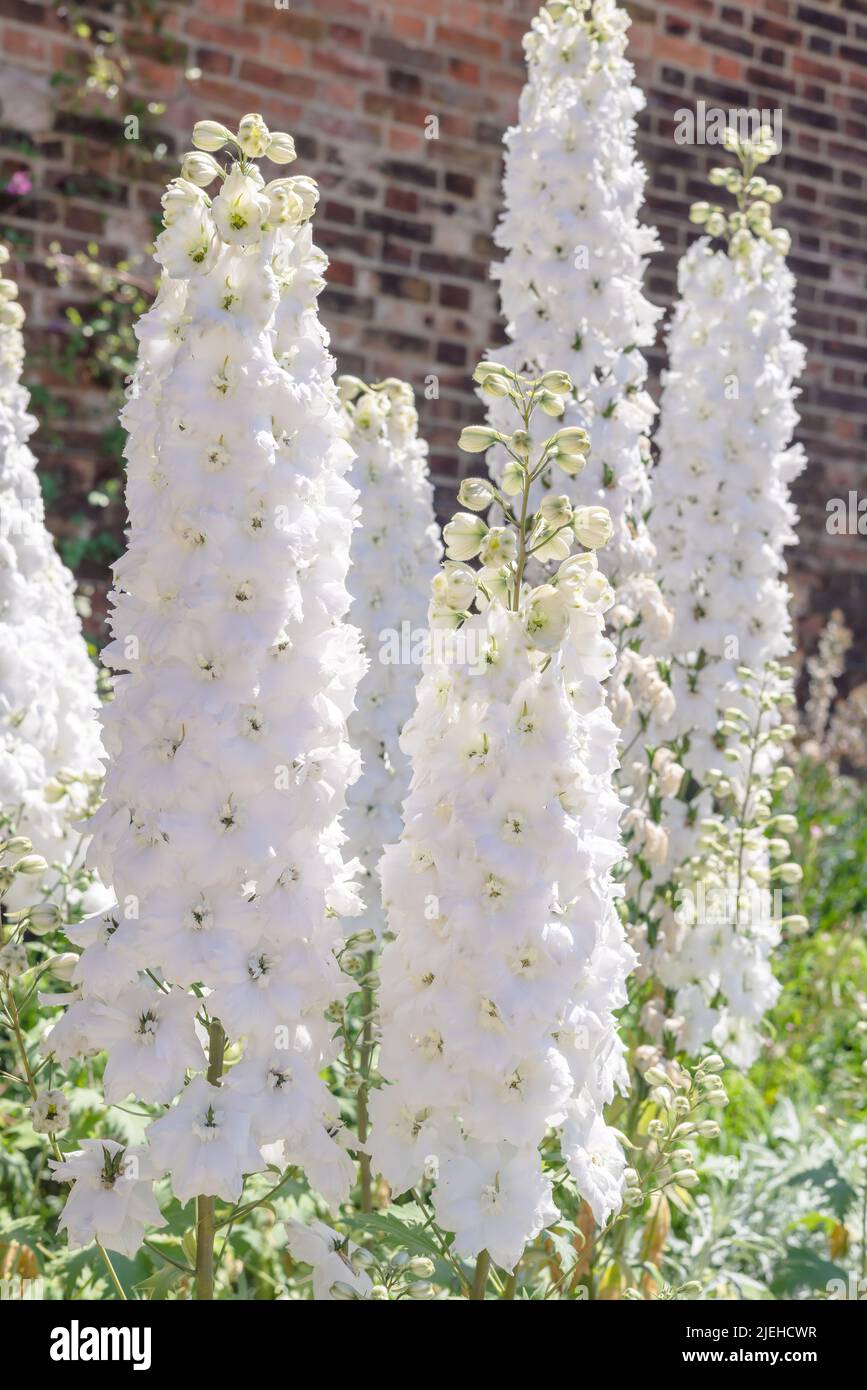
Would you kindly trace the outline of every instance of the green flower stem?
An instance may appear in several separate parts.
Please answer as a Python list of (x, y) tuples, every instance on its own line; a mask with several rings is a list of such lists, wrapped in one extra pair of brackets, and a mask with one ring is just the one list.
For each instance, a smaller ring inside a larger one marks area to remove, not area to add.
[(97, 1239), (96, 1244), (102, 1258), (106, 1266), (109, 1276), (117, 1294), (118, 1299), (122, 1301), (128, 1301), (126, 1295), (107, 1252), (99, 1240)]
[(487, 1250), (482, 1250), (477, 1258), (472, 1286), (470, 1293), (470, 1301), (484, 1301), (487, 1284), (490, 1271), (490, 1256)]
[(221, 1230), (225, 1227), (229, 1227), (260, 1206), (271, 1200), (296, 1172), (295, 1168), (290, 1167), (277, 1183), (263, 1196), (234, 1209), (225, 1217), (215, 1224), (215, 1231)]
[[(357, 1109), (357, 1128), (360, 1147), (366, 1143), (369, 1130), (368, 1089), (373, 1050), (373, 1033), (371, 1015), (374, 1006), (373, 991), (366, 983), (361, 990), (361, 1007), (363, 1018), (360, 1055), (360, 1073), (363, 1080), (358, 1092)], [(359, 1150), (359, 1163), (362, 1213), (372, 1212), (372, 1180), (370, 1154)], [(369, 975), (374, 965), (373, 952), (368, 952), (365, 961), (365, 976)]]
[[(197, 1300), (212, 1300), (214, 1292), (215, 1197), (201, 1194), (197, 1199), (196, 1244), (196, 1271), (195, 1280)], [(222, 1073), (225, 1043), (225, 1035), (218, 1019), (212, 1019), (209, 1030), (209, 1039), (207, 1080), (213, 1085), (217, 1084)]]

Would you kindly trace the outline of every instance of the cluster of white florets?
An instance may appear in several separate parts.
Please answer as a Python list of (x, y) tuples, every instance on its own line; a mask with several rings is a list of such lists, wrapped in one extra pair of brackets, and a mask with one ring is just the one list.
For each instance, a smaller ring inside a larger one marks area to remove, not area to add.
[[(98, 793), (101, 775), (95, 665), (90, 660), (75, 607), (73, 577), (61, 562), (45, 524), (43, 501), (34, 457), (27, 442), (37, 423), (28, 412), (29, 397), (20, 380), (24, 356), (22, 329), (24, 318), (15, 281), (0, 278), (0, 616), (0, 797), (6, 828), (29, 839), (33, 851), (64, 871), (75, 871), (82, 861), (82, 836), (76, 825)], [(19, 874), (8, 889), (7, 904), (18, 909), (55, 892), (58, 874), (53, 870), (43, 879)], [(8, 251), (0, 246), (0, 267), (8, 263)]]
[(353, 537), (349, 585), (353, 596), (352, 619), (359, 628), (369, 662), (349, 724), (350, 741), (361, 753), (363, 774), (351, 789), (343, 822), (348, 838), (348, 851), (360, 860), (363, 870), (361, 885), (366, 911), (358, 927), (380, 935), (382, 922), (381, 896), (377, 868), (384, 846), (400, 836), (401, 806), (409, 785), (409, 764), (399, 745), (400, 733), (413, 708), (420, 653), (423, 648), (431, 577), (442, 554), (427, 464), (427, 445), (418, 435), (418, 419), (411, 386), (393, 378), (369, 387), (354, 377), (339, 378), (348, 440), (356, 456), (351, 477), (359, 492), (361, 523)]
[[(512, 496), (481, 477), (464, 480), (459, 498), (471, 511), (457, 514), (445, 530), (447, 559), (433, 584), (430, 621), (445, 640), (432, 649), (402, 741), (414, 769), (400, 842), (386, 849), (381, 875), (390, 941), (382, 955), (381, 1073), (389, 1083), (371, 1095), (374, 1162), (398, 1193), (424, 1178), (436, 1180), (433, 1199), (439, 1223), (456, 1234), (455, 1250), (469, 1258), (486, 1248), (497, 1263), (511, 1269), (527, 1243), (558, 1216), (539, 1149), (553, 1125), (559, 1132), (562, 1157), (600, 1222), (620, 1205), (625, 1164), (618, 1142), (601, 1117), (604, 1104), (627, 1082), (613, 1012), (625, 1002), (625, 980), (632, 961), (615, 907), (610, 871), (622, 854), (618, 828), (621, 806), (612, 788), (617, 731), (605, 706), (603, 684), (615, 660), (601, 617), (613, 597), (589, 547), (602, 543), (611, 525), (600, 508), (572, 509), (569, 499), (549, 493), (538, 514), (525, 512), (530, 489), (556, 463), (565, 473), (588, 448), (581, 429), (561, 429), (537, 450), (528, 445), (530, 416), (547, 392), (572, 390), (565, 373), (530, 381), (488, 362), (477, 371), (476, 380), (496, 372), (523, 424), (509, 436), (478, 426), (463, 431), (462, 447), (480, 453), (496, 440), (510, 453)], [(551, 581), (533, 587), (523, 579), (532, 555), (559, 561)], [(493, 507), (502, 516), (485, 521), (480, 513)]]
[[(781, 194), (755, 171), (775, 150), (768, 138), (741, 142), (732, 131), (726, 142), (741, 166), (713, 171), (711, 180), (736, 194), (739, 210), (726, 218), (720, 208), (698, 203), (691, 218), (728, 242), (718, 249), (701, 237), (682, 258), (662, 401), (654, 524), (667, 556), (665, 588), (675, 611), (676, 659), (673, 678), (676, 701), (673, 735), (689, 774), (687, 795), (670, 819), (671, 865), (691, 893), (704, 881), (735, 894), (703, 923), (681, 922), (689, 931), (675, 930), (672, 915), (653, 952), (661, 981), (677, 991), (675, 1006), (685, 1047), (710, 1040), (731, 1053), (734, 1036), (742, 1058), (754, 1055), (758, 1037), (753, 1030), (778, 993), (770, 962), (781, 924), (765, 907), (751, 912), (730, 907), (750, 882), (766, 886), (781, 868), (793, 880), (794, 864), (772, 867), (760, 822), (770, 814), (770, 791), (787, 729), (782, 712), (791, 701), (791, 672), (778, 663), (792, 648), (784, 549), (796, 541), (790, 484), (804, 466), (803, 451), (791, 442), (797, 421), (795, 380), (803, 365), (803, 348), (793, 338), (795, 280), (785, 264), (788, 234), (770, 226), (770, 210)], [(749, 845), (741, 838), (754, 829)]]
[[(802, 447), (790, 443), (797, 420), (794, 381), (803, 366), (803, 349), (792, 337), (794, 280), (779, 252), (766, 243), (754, 241), (751, 254), (737, 259), (702, 238), (685, 255), (679, 270), (679, 297), (671, 332), (659, 438), (660, 450), (656, 518), (669, 558), (664, 585), (676, 612), (677, 650), (695, 657), (681, 665), (675, 678), (678, 732), (700, 731), (690, 745), (690, 769), (700, 782), (718, 761), (714, 733), (738, 664), (760, 669), (766, 660), (785, 656), (791, 649), (791, 626), (784, 549), (796, 541), (790, 485), (805, 464)], [(702, 669), (696, 669), (699, 652), (705, 653)]]
[[(235, 135), (209, 121), (196, 126), (194, 142), (210, 150), (229, 144), (229, 168), (193, 152), (164, 196), (165, 229), (157, 240), (156, 258), (166, 272), (155, 305), (137, 326), (141, 354), (127, 405), (129, 542), (115, 569), (113, 638), (104, 655), (115, 672), (115, 698), (103, 714), (109, 765), (103, 806), (95, 817), (91, 859), (117, 893), (115, 909), (69, 933), (84, 949), (74, 975), (78, 995), (50, 1036), (57, 1057), (106, 1049), (105, 1092), (109, 1103), (129, 1097), (171, 1108), (149, 1125), (142, 1182), (168, 1172), (179, 1201), (201, 1193), (237, 1201), (245, 1175), (273, 1162), (298, 1164), (331, 1204), (346, 1196), (354, 1175), (322, 1073), (338, 1049), (328, 1011), (351, 987), (337, 964), (341, 918), (361, 908), (338, 821), (359, 763), (345, 726), (363, 667), (357, 632), (343, 621), (350, 601), (346, 585), (356, 495), (344, 476), (351, 463), (325, 334), (316, 312), (326, 260), (313, 244), (308, 219), (316, 194), (308, 179), (265, 184), (252, 158), (287, 156), (292, 142), (250, 115)], [(92, 1161), (69, 1158), (62, 1173), (74, 1177)], [(222, 187), (212, 201), (203, 187), (218, 176)], [(113, 1190), (129, 1193), (127, 1177)]]
[(743, 667), (737, 671), (739, 705), (729, 706), (719, 727), (724, 744), (724, 771), (715, 769), (708, 775), (707, 790), (713, 809), (709, 815), (687, 809), (684, 814), (700, 816), (681, 833), (692, 838), (691, 855), (676, 864), (672, 880), (651, 910), (647, 929), (633, 938), (643, 958), (641, 973), (651, 973), (673, 996), (672, 1007), (664, 1008), (661, 996), (653, 995), (644, 1008), (643, 1021), (651, 1037), (661, 1045), (672, 1035), (678, 1048), (691, 1053), (710, 1043), (746, 1069), (760, 1052), (762, 1018), (777, 1000), (781, 988), (773, 973), (773, 957), (784, 929), (794, 934), (806, 928), (805, 918), (785, 913), (785, 891), (801, 882), (802, 869), (790, 859), (789, 834), (796, 828), (793, 816), (774, 812), (774, 795), (792, 780), (791, 768), (777, 765), (781, 749), (793, 734), (782, 713), (791, 702), (791, 669), (767, 662), (760, 677)]

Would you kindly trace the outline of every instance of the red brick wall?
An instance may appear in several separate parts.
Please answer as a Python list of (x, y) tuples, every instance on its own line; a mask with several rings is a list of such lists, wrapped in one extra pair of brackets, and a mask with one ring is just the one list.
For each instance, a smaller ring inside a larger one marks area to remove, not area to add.
[[(70, 252), (91, 239), (118, 256), (147, 238), (162, 185), (200, 115), (231, 121), (250, 108), (296, 135), (300, 171), (312, 173), (323, 187), (316, 236), (333, 261), (323, 307), (343, 369), (371, 377), (399, 373), (420, 386), (432, 372), (439, 378), (440, 398), (419, 403), (437, 477), (445, 487), (459, 469), (454, 442), (460, 424), (473, 414), (468, 376), (478, 356), (502, 334), (488, 268), (498, 207), (502, 130), (514, 117), (524, 71), (520, 39), (537, 7), (535, 0), (291, 0), (287, 10), (263, 0), (199, 0), (77, 8), (71, 16), (40, 0), (0, 0), (0, 190), (16, 170), (30, 171), (33, 194), (0, 194), (0, 232), (14, 228), (21, 241), (30, 344), (36, 351), (63, 331), (64, 302), (43, 265), (52, 238)], [(631, 50), (650, 104), (642, 120), (643, 152), (651, 171), (647, 216), (659, 225), (667, 249), (648, 275), (652, 298), (670, 302), (676, 258), (688, 240), (687, 205), (704, 191), (703, 171), (717, 160), (715, 148), (680, 146), (673, 141), (674, 111), (703, 97), (712, 107), (782, 107), (785, 149), (775, 171), (786, 192), (784, 222), (794, 234), (793, 264), (799, 276), (799, 324), (810, 355), (802, 407), (810, 470), (799, 491), (805, 526), (797, 563), (819, 610), (840, 601), (853, 617), (864, 610), (867, 541), (825, 534), (825, 500), (858, 487), (867, 435), (867, 297), (864, 251), (867, 211), (867, 0), (664, 0), (634, 4)], [(52, 387), (66, 402), (69, 416), (42, 438), (40, 453), (67, 472), (72, 497), (91, 486), (98, 464), (99, 394), (56, 378)], [(71, 22), (83, 18), (114, 28), (131, 60), (119, 98), (82, 101), (76, 84), (51, 85), (52, 74), (81, 63), (91, 43), (75, 38)], [(142, 115), (142, 146), (122, 138), (122, 119), (135, 100), (166, 102), (165, 114)], [(425, 140), (425, 118), (439, 117), (440, 139)], [(147, 160), (141, 151), (166, 144), (167, 159)]]

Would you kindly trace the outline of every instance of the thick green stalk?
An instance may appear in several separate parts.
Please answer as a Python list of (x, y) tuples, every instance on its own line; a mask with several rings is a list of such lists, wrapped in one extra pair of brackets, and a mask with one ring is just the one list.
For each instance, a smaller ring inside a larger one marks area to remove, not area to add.
[[(197, 1200), (196, 1245), (196, 1264), (195, 1283), (197, 1300), (212, 1300), (214, 1295), (215, 1196), (200, 1195)], [(219, 1020), (214, 1019), (210, 1022), (207, 1080), (216, 1086), (222, 1073), (225, 1042), (225, 1036)]]
[(490, 1256), (487, 1250), (482, 1250), (477, 1258), (472, 1286), (470, 1294), (470, 1301), (484, 1301), (490, 1269)]
[[(367, 1141), (369, 1129), (368, 1100), (368, 1089), (373, 1049), (373, 1033), (370, 1015), (374, 1007), (373, 990), (365, 983), (361, 993), (361, 1006), (363, 1017), (360, 1057), (360, 1073), (363, 1080), (358, 1093), (357, 1124), (359, 1144), (363, 1145)], [(361, 1150), (359, 1156), (361, 1211), (369, 1214), (372, 1210), (372, 1178), (370, 1156)], [(372, 971), (374, 963), (373, 953), (367, 953), (365, 964), (365, 976)]]

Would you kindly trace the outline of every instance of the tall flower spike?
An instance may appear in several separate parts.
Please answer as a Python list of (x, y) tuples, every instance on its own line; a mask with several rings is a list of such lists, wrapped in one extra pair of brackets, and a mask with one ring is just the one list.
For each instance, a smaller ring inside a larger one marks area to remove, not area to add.
[[(540, 1151), (551, 1125), (560, 1129), (562, 1155), (599, 1221), (619, 1205), (625, 1162), (601, 1111), (625, 1078), (613, 1011), (625, 1002), (625, 978), (632, 961), (615, 907), (610, 871), (622, 852), (618, 832), (620, 805), (611, 788), (617, 732), (604, 705), (602, 682), (614, 664), (614, 646), (605, 638), (602, 614), (613, 596), (587, 545), (603, 539), (609, 528), (599, 509), (528, 511), (529, 492), (557, 458), (564, 469), (587, 453), (587, 435), (578, 429), (557, 433), (536, 450), (527, 448), (528, 432), (546, 387), (490, 362), (479, 373), (496, 375), (521, 422), (511, 435), (473, 426), (462, 434), (461, 446), (477, 453), (496, 441), (505, 446), (522, 485), (512, 500), (484, 479), (465, 479), (459, 497), (465, 508), (445, 528), (447, 558), (432, 586), (430, 651), (402, 743), (413, 771), (400, 842), (386, 849), (381, 875), (390, 940), (383, 951), (381, 1072), (389, 1083), (371, 1096), (374, 1162), (397, 1192), (437, 1174), (434, 1201), (439, 1222), (456, 1233), (456, 1251), (470, 1258), (486, 1248), (496, 1262), (511, 1270), (526, 1244), (558, 1216)], [(550, 582), (533, 587), (526, 580), (527, 563), (540, 556), (560, 562)]]
[[(635, 155), (636, 116), (645, 102), (625, 55), (629, 17), (611, 0), (596, 0), (591, 4), (548, 4), (541, 9), (524, 41), (529, 76), (521, 96), (518, 124), (506, 133), (505, 211), (494, 237), (507, 255), (494, 269), (512, 343), (508, 364), (541, 372), (565, 366), (576, 390), (561, 399), (563, 424), (578, 424), (590, 431), (593, 447), (586, 471), (566, 487), (573, 501), (603, 505), (611, 515), (613, 534), (599, 562), (635, 621), (642, 618), (647, 642), (665, 640), (670, 626), (655, 584), (656, 554), (645, 520), (651, 505), (648, 438), (655, 409), (645, 387), (647, 365), (640, 349), (652, 345), (661, 310), (649, 303), (642, 290), (645, 258), (659, 247), (655, 230), (638, 223), (647, 174)], [(492, 417), (496, 416), (496, 397), (490, 396)], [(628, 621), (615, 609), (617, 624)]]
[[(792, 336), (795, 280), (785, 263), (789, 234), (771, 225), (771, 209), (783, 195), (757, 171), (776, 150), (768, 131), (747, 142), (730, 131), (725, 143), (738, 165), (712, 170), (711, 182), (735, 195), (736, 210), (699, 202), (690, 217), (709, 232), (690, 247), (679, 265), (679, 295), (669, 336), (669, 364), (662, 395), (656, 526), (669, 560), (665, 584), (676, 614), (675, 730), (689, 775), (673, 822), (670, 861), (687, 908), (678, 914), (673, 901), (661, 909), (655, 944), (642, 952), (667, 988), (676, 990), (679, 1041), (690, 1050), (709, 1040), (740, 1062), (748, 1062), (758, 1049), (758, 1024), (778, 993), (769, 962), (780, 933), (779, 915), (765, 897), (767, 890), (796, 881), (800, 870), (784, 861), (788, 847), (768, 820), (771, 788), (788, 774), (776, 766), (789, 729), (781, 713), (792, 701), (790, 671), (778, 664), (793, 648), (784, 549), (796, 541), (790, 484), (806, 463), (801, 448), (790, 444), (798, 418), (794, 403), (805, 353)], [(726, 887), (731, 897), (701, 909), (696, 901), (701, 883)], [(712, 237), (725, 237), (726, 244), (714, 249)]]
[[(549, 396), (542, 409), (565, 424), (587, 428), (593, 445), (586, 469), (576, 466), (562, 484), (572, 503), (603, 506), (611, 516), (612, 534), (599, 563), (617, 594), (606, 620), (619, 656), (608, 687), (609, 704), (626, 748), (643, 758), (643, 745), (656, 746), (666, 739), (674, 705), (666, 667), (673, 615), (660, 590), (653, 526), (649, 438), (656, 409), (646, 388), (647, 366), (643, 350), (653, 344), (661, 310), (648, 301), (642, 287), (647, 256), (660, 248), (655, 230), (638, 221), (647, 175), (636, 154), (636, 118), (645, 102), (626, 56), (629, 17), (613, 0), (566, 4), (554, 0), (541, 9), (524, 41), (528, 70), (517, 122), (505, 135), (504, 212), (494, 238), (506, 255), (494, 269), (511, 346), (505, 352), (508, 365), (534, 375), (548, 372)], [(667, 847), (664, 818), (668, 797), (653, 773), (650, 786), (637, 782), (627, 757), (617, 783), (633, 810), (626, 827), (636, 887), (647, 863), (664, 859)], [(489, 384), (480, 386), (493, 424), (502, 423), (502, 399)], [(491, 451), (491, 470), (509, 486), (508, 459), (501, 449)], [(564, 395), (556, 383), (559, 367), (565, 367), (575, 387)]]
[[(308, 178), (264, 180), (253, 158), (272, 138), (258, 116), (241, 123), (215, 196), (183, 177), (169, 184), (156, 255), (165, 272), (155, 304), (137, 326), (141, 355), (124, 414), (128, 438), (128, 549), (116, 566), (109, 663), (115, 669), (115, 699), (103, 714), (110, 765), (90, 856), (117, 890), (116, 910), (94, 925), (75, 977), (81, 992), (51, 1036), (58, 1054), (108, 1043), (107, 1079), (113, 1100), (126, 1093), (177, 1104), (148, 1127), (149, 1150), (156, 1173), (170, 1172), (177, 1197), (211, 1193), (235, 1201), (245, 1174), (274, 1161), (297, 1164), (332, 1204), (341, 1201), (354, 1175), (321, 1073), (335, 1056), (334, 1027), (325, 1013), (348, 989), (334, 956), (341, 940), (339, 917), (360, 909), (338, 821), (360, 761), (347, 740), (346, 722), (363, 667), (356, 630), (347, 626), (349, 546), (356, 510), (327, 336), (316, 314), (326, 260), (313, 243), (309, 220), (317, 190)], [(225, 1039), (241, 1047), (241, 1058), (223, 1078)], [(209, 1061), (205, 1056), (196, 1019), (208, 1027)]]
[(409, 765), (399, 746), (400, 732), (413, 710), (417, 668), (427, 615), (429, 582), (442, 554), (427, 466), (427, 444), (418, 437), (418, 420), (411, 386), (393, 378), (368, 387), (352, 376), (339, 378), (348, 440), (356, 456), (351, 478), (360, 491), (361, 523), (354, 534), (349, 585), (354, 598), (351, 616), (360, 629), (370, 665), (358, 692), (358, 708), (349, 720), (350, 740), (361, 752), (363, 773), (350, 791), (344, 825), (349, 838), (348, 850), (363, 864), (362, 892), (366, 908), (363, 925), (381, 935), (382, 911), (377, 867), (385, 845), (398, 837), (401, 827), (400, 808), (409, 786)]
[[(91, 809), (102, 778), (95, 668), (88, 655), (74, 601), (74, 578), (61, 562), (45, 525), (43, 501), (34, 457), (27, 442), (37, 423), (28, 412), (29, 396), (20, 379), (24, 357), (23, 315), (15, 282), (6, 276), (0, 280), (0, 732), (0, 798), (5, 830), (28, 837), (36, 853), (75, 876), (83, 864), (81, 831), (75, 825)], [(6, 895), (6, 906), (20, 909), (46, 897), (42, 880), (17, 874)], [(8, 264), (9, 252), (0, 245), (0, 268)]]

